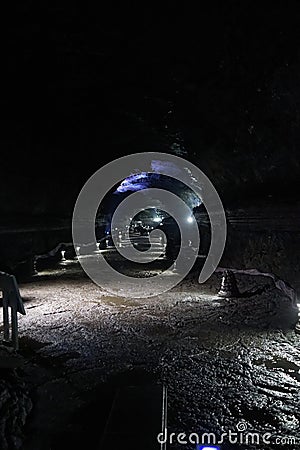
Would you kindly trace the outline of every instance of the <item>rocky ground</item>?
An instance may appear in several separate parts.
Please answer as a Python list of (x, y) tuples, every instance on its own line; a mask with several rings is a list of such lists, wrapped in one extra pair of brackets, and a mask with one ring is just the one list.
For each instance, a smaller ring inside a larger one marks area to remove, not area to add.
[[(20, 317), (20, 351), (16, 356), (4, 348), (2, 361), (12, 360), (4, 370), (13, 380), (13, 386), (5, 375), (6, 384), (0, 399), (3, 412), (5, 407), (5, 395), (12, 397), (17, 406), (2, 415), (0, 431), (3, 449), (52, 450), (71, 448), (99, 448), (99, 442), (111, 405), (115, 386), (164, 382), (168, 388), (168, 432), (198, 433), (213, 432), (219, 437), (226, 430), (238, 431), (240, 426), (252, 432), (272, 433), (272, 443), (256, 445), (247, 444), (223, 446), (222, 448), (257, 449), (300, 449), (299, 435), (300, 427), (299, 391), (300, 383), (300, 336), (293, 330), (298, 312), (289, 299), (273, 285), (269, 278), (237, 275), (238, 284), (243, 297), (231, 300), (221, 299), (216, 296), (221, 274), (214, 275), (205, 286), (199, 286), (195, 277), (191, 276), (170, 292), (148, 299), (133, 299), (108, 295), (83, 275), (76, 262), (39, 275), (31, 282), (20, 287), (28, 315)], [(170, 448), (194, 449), (195, 445), (173, 444)], [(7, 414), (14, 423), (10, 426), (4, 419)]]

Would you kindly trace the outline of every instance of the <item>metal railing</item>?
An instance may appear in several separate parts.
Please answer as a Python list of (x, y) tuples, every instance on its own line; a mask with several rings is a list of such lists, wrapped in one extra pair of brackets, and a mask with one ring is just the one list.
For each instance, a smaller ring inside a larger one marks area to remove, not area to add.
[(2, 291), (3, 313), (3, 323), (4, 341), (9, 341), (10, 339), (9, 311), (9, 306), (11, 310), (11, 339), (13, 347), (17, 351), (19, 347), (18, 338), (18, 313), (25, 315), (26, 313), (24, 308), (23, 303), (16, 280), (15, 276), (2, 272), (0, 272), (0, 291)]

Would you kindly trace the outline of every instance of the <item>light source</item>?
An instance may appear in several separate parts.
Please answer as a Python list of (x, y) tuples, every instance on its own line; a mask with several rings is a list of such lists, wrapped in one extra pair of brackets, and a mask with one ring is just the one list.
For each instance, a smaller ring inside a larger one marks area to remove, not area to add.
[(194, 222), (193, 221), (193, 218), (191, 216), (187, 218), (187, 222), (190, 223)]
[(220, 447), (219, 446), (203, 445), (198, 445), (197, 448), (197, 450), (220, 450)]

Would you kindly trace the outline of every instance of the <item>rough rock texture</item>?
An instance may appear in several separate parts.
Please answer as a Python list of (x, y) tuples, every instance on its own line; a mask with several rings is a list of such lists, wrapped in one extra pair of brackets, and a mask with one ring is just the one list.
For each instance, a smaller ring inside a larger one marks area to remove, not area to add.
[[(157, 298), (138, 300), (110, 296), (84, 278), (73, 261), (70, 269), (59, 270), (55, 273), (44, 272), (35, 282), (21, 287), (27, 309), (27, 316), (20, 318), (21, 354), (28, 360), (23, 374), (35, 395), (35, 402), (31, 419), (27, 427), (26, 450), (37, 448), (61, 449), (66, 442), (79, 449), (88, 440), (90, 445), (97, 445), (109, 410), (111, 391), (121, 385), (141, 383), (148, 379), (166, 383), (169, 391), (169, 417), (168, 426), (170, 431), (198, 432), (213, 431), (219, 436), (223, 430), (235, 430), (240, 421), (245, 422), (249, 430), (257, 430), (261, 433), (270, 432), (274, 440), (276, 436), (295, 438), (299, 436), (299, 367), (299, 337), (293, 330), (299, 312), (291, 306), (291, 301), (264, 278), (237, 275), (238, 286), (244, 297), (228, 300), (216, 298), (222, 274), (216, 275), (202, 288), (191, 278), (172, 291)], [(255, 449), (250, 444), (242, 449)], [(283, 445), (275, 445), (279, 449), (287, 448)], [(95, 406), (101, 401), (101, 408)], [(293, 448), (300, 448), (297, 442)]]
[(27, 420), (32, 408), (32, 402), (28, 392), (28, 388), (18, 373), (17, 367), (22, 365), (22, 358), (11, 355), (5, 348), (1, 348), (0, 353), (1, 360), (0, 365), (0, 448), (4, 450), (16, 450), (22, 448), (24, 437), (24, 428)]

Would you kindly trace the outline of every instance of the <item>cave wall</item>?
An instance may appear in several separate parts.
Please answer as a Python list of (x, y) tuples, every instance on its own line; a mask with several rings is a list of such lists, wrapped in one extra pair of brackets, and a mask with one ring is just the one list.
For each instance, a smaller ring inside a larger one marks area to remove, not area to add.
[[(61, 3), (41, 6), (37, 11), (29, 1), (17, 6), (12, 21), (6, 21), (6, 81), (1, 103), (5, 112), (1, 142), (2, 177), (0, 195), (0, 211), (3, 227), (20, 229), (34, 223), (38, 229), (50, 222), (60, 224), (62, 220), (70, 230), (72, 211), (78, 194), (86, 179), (105, 163), (118, 156), (141, 151), (161, 151), (181, 155), (200, 167), (215, 185), (226, 208), (231, 208), (296, 203), (298, 196), (300, 174), (299, 145), (300, 137), (299, 116), (300, 88), (299, 13), (296, 2), (279, 5), (264, 3), (258, 7), (248, 0), (242, 3), (231, 0), (225, 3), (201, 6), (200, 13), (184, 7), (162, 8), (146, 5), (134, 8), (134, 15), (129, 7), (107, 6), (100, 11)], [(44, 238), (28, 235), (28, 242), (33, 239), (34, 244)], [(21, 254), (23, 244), (15, 243)]]

